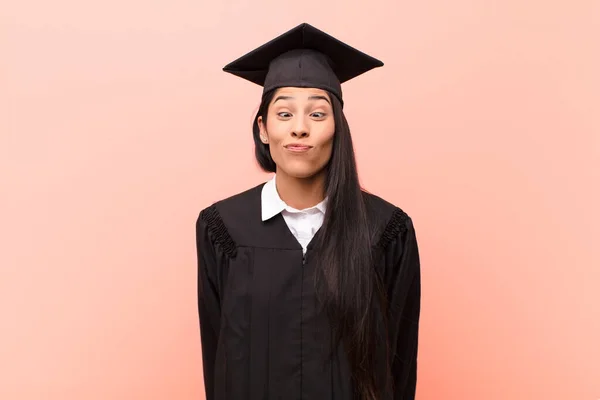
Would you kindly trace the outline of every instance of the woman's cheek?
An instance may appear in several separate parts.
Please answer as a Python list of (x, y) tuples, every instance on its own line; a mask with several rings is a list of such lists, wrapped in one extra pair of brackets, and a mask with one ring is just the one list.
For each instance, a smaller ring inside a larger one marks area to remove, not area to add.
[(322, 160), (322, 164), (324, 165), (328, 163), (330, 161), (332, 153), (332, 146), (329, 146), (324, 149)]
[(270, 150), (271, 156), (276, 164), (280, 164), (281, 162), (281, 156), (279, 151), (277, 150), (279, 149), (272, 144), (270, 146)]

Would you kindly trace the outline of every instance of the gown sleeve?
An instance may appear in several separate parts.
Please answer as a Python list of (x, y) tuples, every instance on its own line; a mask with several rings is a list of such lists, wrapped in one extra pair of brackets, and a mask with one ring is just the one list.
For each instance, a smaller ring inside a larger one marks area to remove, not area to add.
[(235, 248), (215, 207), (211, 206), (200, 213), (196, 223), (196, 240), (198, 271), (198, 281), (197, 285), (198, 295), (198, 306), (202, 353), (202, 358), (206, 400), (214, 400), (215, 372), (218, 343), (221, 321), (220, 276), (222, 276), (222, 268), (227, 255), (234, 252)]
[(415, 230), (412, 219), (398, 208), (389, 227), (392, 232), (387, 252), (388, 258), (387, 284), (390, 307), (389, 319), (392, 336), (390, 337), (393, 357), (391, 365), (395, 400), (414, 400), (416, 394), (418, 345), (421, 293), (421, 283), (420, 260)]

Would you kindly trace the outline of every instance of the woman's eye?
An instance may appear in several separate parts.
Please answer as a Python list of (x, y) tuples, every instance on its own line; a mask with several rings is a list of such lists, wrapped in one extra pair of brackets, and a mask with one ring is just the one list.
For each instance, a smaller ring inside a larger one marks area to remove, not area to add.
[(288, 112), (280, 112), (279, 111), (278, 116), (283, 118), (287, 118), (291, 117), (291, 114)]
[(325, 115), (325, 113), (321, 112), (316, 112), (312, 113), (312, 116), (316, 118), (323, 118)]

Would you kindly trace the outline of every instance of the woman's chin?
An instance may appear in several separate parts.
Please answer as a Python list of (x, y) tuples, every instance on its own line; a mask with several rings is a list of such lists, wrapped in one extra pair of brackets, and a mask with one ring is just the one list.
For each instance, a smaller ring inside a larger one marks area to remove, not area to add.
[(311, 167), (301, 167), (299, 168), (285, 168), (284, 173), (290, 177), (298, 179), (304, 179), (313, 178), (323, 170), (317, 168)]

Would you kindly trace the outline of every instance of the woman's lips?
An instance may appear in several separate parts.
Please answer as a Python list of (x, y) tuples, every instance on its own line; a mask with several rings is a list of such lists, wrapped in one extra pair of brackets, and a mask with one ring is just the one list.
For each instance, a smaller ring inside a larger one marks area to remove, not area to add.
[(286, 149), (293, 152), (305, 152), (311, 149), (312, 147), (313, 146), (299, 145), (288, 145), (284, 147), (286, 148)]

